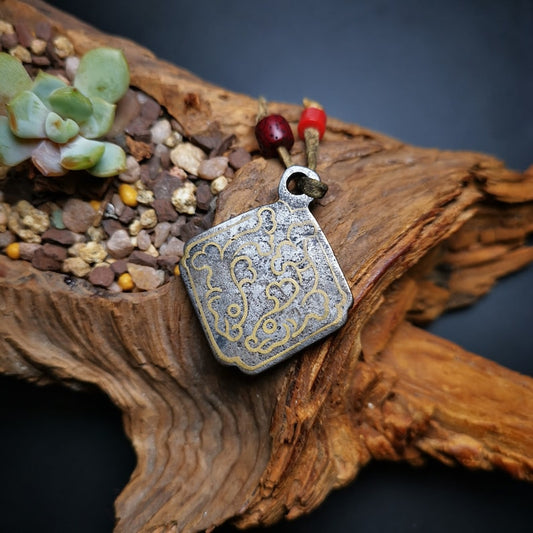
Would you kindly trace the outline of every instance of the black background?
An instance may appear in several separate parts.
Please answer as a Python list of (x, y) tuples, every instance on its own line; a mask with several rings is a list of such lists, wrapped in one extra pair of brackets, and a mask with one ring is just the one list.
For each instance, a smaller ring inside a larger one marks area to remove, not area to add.
[[(107, 32), (129, 37), (168, 60), (230, 90), (299, 104), (303, 95), (321, 101), (330, 116), (357, 123), (422, 146), (483, 151), (501, 157), (511, 168), (524, 169), (533, 161), (533, 2), (525, 0), (376, 1), (224, 1), (56, 0), (51, 3)], [(3, 377), (0, 382), (0, 532), (108, 532), (113, 526), (113, 500), (126, 483), (135, 463), (135, 457), (121, 429), (120, 414), (102, 394), (72, 392), (59, 387), (38, 388)], [(471, 472), (430, 462), (423, 470), (395, 464), (373, 464), (364, 469), (352, 485), (334, 493), (312, 515), (273, 527), (270, 531), (445, 532), (530, 532), (533, 519), (533, 485), (513, 480), (500, 473)], [(533, 376), (533, 267), (505, 279), (473, 308), (442, 317), (429, 329), (520, 372)]]

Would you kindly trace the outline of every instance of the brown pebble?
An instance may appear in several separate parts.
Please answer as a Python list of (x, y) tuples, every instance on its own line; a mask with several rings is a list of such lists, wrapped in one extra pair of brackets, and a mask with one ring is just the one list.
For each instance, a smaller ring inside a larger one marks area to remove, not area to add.
[(150, 125), (158, 119), (161, 113), (161, 107), (158, 102), (153, 99), (149, 97), (145, 97), (145, 101), (141, 105), (141, 114), (142, 118), (146, 120)]
[(88, 279), (94, 286), (108, 287), (112, 284), (115, 278), (115, 273), (110, 267), (106, 266), (98, 266), (89, 273)]
[(238, 147), (229, 154), (229, 163), (236, 171), (247, 163), (251, 161), (251, 156), (243, 147)]
[(167, 255), (176, 256), (183, 256), (184, 241), (175, 237), (171, 237), (168, 242), (162, 245), (160, 249), (161, 256)]
[(10, 244), (15, 241), (15, 237), (11, 231), (7, 231), (3, 232), (0, 232), (0, 249), (4, 248)]
[(204, 151), (209, 152), (216, 148), (221, 142), (223, 138), (223, 135), (217, 123), (211, 123), (207, 130), (204, 131), (191, 137), (192, 142), (202, 148)]
[(33, 266), (39, 270), (48, 271), (60, 271), (62, 264), (62, 262), (47, 255), (42, 247), (37, 249), (33, 255), (31, 261)]
[(123, 225), (117, 220), (113, 219), (104, 219), (101, 223), (102, 227), (107, 235), (110, 237), (114, 233), (119, 230), (124, 229)]
[(72, 232), (68, 230), (59, 229), (55, 228), (50, 228), (42, 234), (41, 238), (43, 242), (51, 242), (59, 244), (66, 246), (70, 246), (77, 241), (76, 235)]
[(224, 174), (225, 177), (229, 180), (233, 179), (235, 172), (231, 166), (228, 166)]
[(149, 248), (151, 244), (152, 244), (150, 235), (147, 231), (143, 229), (138, 233), (137, 238), (137, 246), (140, 250), (145, 251)]
[(148, 266), (154, 268), (157, 266), (157, 258), (151, 255), (141, 251), (135, 249), (128, 258), (128, 262), (140, 265)]
[(186, 223), (186, 219), (185, 216), (181, 215), (176, 221), (171, 224), (170, 233), (171, 235), (175, 237), (179, 237), (181, 236), (181, 232)]
[(31, 261), (35, 252), (42, 247), (40, 244), (20, 242), (19, 244), (20, 258), (27, 261)]
[(46, 67), (50, 65), (51, 64), (49, 58), (45, 56), (40, 56), (32, 55), (32, 62), (35, 66), (42, 67)]
[(213, 198), (213, 194), (211, 192), (210, 186), (208, 182), (199, 180), (197, 186), (196, 196), (197, 200), (197, 208), (204, 211), (207, 211)]
[(151, 142), (151, 138), (150, 123), (146, 120), (139, 116), (137, 116), (134, 120), (127, 125), (124, 129), (126, 133), (137, 141), (144, 142), (148, 143)]
[(127, 126), (129, 124), (140, 114), (140, 105), (136, 96), (136, 92), (131, 89), (129, 89), (123, 97), (117, 104), (115, 115), (115, 119), (112, 127), (108, 134), (110, 137), (114, 137), (120, 133), (122, 133)]
[(37, 37), (46, 41), (47, 41), (51, 38), (52, 32), (52, 28), (51, 24), (45, 21), (40, 21), (36, 23), (35, 27), (35, 31), (36, 37)]
[(185, 242), (197, 235), (201, 233), (210, 226), (206, 222), (202, 217), (195, 216), (186, 223), (181, 230), (181, 234), (182, 238)]
[(124, 224), (128, 224), (134, 219), (136, 215), (136, 211), (130, 207), (126, 206), (123, 211), (121, 215), (119, 217), (119, 221), (123, 223)]
[(173, 222), (177, 220), (179, 216), (174, 207), (170, 199), (166, 198), (161, 198), (154, 200), (152, 206), (156, 213), (158, 221), (163, 222)]
[(116, 259), (120, 259), (126, 257), (133, 251), (134, 247), (131, 242), (130, 237), (127, 231), (123, 229), (115, 231), (107, 242), (107, 249), (109, 253), (112, 257)]
[(92, 224), (96, 216), (96, 212), (92, 206), (87, 202), (74, 198), (70, 198), (65, 204), (63, 208), (63, 222), (66, 228), (76, 233), (85, 233)]
[(18, 22), (14, 24), (15, 32), (16, 32), (19, 44), (27, 48), (29, 48), (31, 44), (35, 37), (28, 24), (22, 22)]
[(223, 138), (219, 144), (210, 152), (209, 157), (213, 157), (222, 156), (232, 145), (236, 141), (236, 137), (233, 133)]
[(47, 256), (60, 262), (64, 261), (67, 257), (67, 249), (61, 246), (55, 244), (47, 243), (43, 245), (42, 249)]
[(11, 49), (15, 47), (18, 43), (18, 41), (16, 33), (4, 33), (1, 37), (1, 43), (3, 48), (7, 49)]
[(156, 199), (164, 198), (169, 199), (172, 197), (172, 193), (183, 185), (184, 181), (182, 178), (174, 176), (168, 172), (164, 171), (159, 174), (153, 186), (154, 195)]
[(170, 222), (159, 222), (155, 228), (154, 232), (154, 236), (153, 243), (156, 248), (159, 248), (166, 240), (169, 235), (171, 226)]
[(176, 264), (178, 264), (182, 256), (176, 255), (165, 255), (157, 257), (157, 264), (160, 268), (164, 268), (171, 272), (172, 272)]
[(120, 275), (126, 272), (127, 272), (127, 260), (125, 259), (120, 259), (118, 260), (113, 262), (110, 267), (115, 274)]

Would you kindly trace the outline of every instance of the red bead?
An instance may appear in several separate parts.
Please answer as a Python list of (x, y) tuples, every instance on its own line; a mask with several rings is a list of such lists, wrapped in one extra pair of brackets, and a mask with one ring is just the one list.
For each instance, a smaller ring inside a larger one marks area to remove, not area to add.
[(290, 151), (294, 143), (294, 137), (291, 129), (288, 123), (284, 117), (280, 115), (268, 115), (258, 122), (255, 128), (255, 134), (262, 155), (267, 158), (276, 157), (278, 147), (283, 146)]
[(327, 116), (324, 110), (314, 107), (308, 107), (303, 110), (298, 126), (298, 131), (299, 137), (303, 140), (305, 136), (305, 130), (308, 128), (315, 128), (319, 133), (319, 138), (322, 139), (326, 129)]

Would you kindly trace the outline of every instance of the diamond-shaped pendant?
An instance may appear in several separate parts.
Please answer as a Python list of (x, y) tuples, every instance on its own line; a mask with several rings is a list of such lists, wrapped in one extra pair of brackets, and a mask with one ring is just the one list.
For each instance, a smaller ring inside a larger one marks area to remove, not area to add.
[(221, 363), (236, 366), (246, 373), (258, 373), (285, 359), (336, 330), (344, 324), (353, 301), (349, 287), (330, 246), (320, 227), (308, 208), (312, 198), (304, 194), (294, 194), (288, 188), (289, 181), (301, 173), (320, 182), (318, 174), (303, 166), (291, 166), (283, 173), (279, 185), (279, 198), (277, 202), (253, 209), (216, 226), (193, 238), (186, 244), (180, 266), (180, 272), (194, 307), (214, 354)]

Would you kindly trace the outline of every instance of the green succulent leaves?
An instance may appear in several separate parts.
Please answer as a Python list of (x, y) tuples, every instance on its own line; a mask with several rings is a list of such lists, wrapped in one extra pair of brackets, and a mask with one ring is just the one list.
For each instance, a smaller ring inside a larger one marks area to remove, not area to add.
[(86, 170), (95, 176), (106, 177), (115, 175), (127, 168), (125, 152), (119, 146), (106, 142), (96, 141), (109, 131), (114, 121), (116, 103), (127, 91), (129, 84), (129, 69), (123, 53), (119, 50), (107, 48), (97, 48), (86, 53), (81, 59), (79, 69), (71, 86), (58, 77), (42, 72), (32, 81), (22, 64), (15, 58), (5, 53), (0, 53), (0, 80), (7, 80), (0, 85), (0, 110), (6, 108), (8, 117), (0, 116), (0, 163), (11, 167), (29, 158), (45, 176), (58, 176), (64, 174), (69, 170)]
[(96, 48), (86, 53), (81, 59), (79, 67), (73, 85), (89, 98), (98, 97), (110, 103), (116, 103), (125, 93), (129, 85), (130, 78), (127, 63), (123, 53), (119, 49), (103, 48)]

